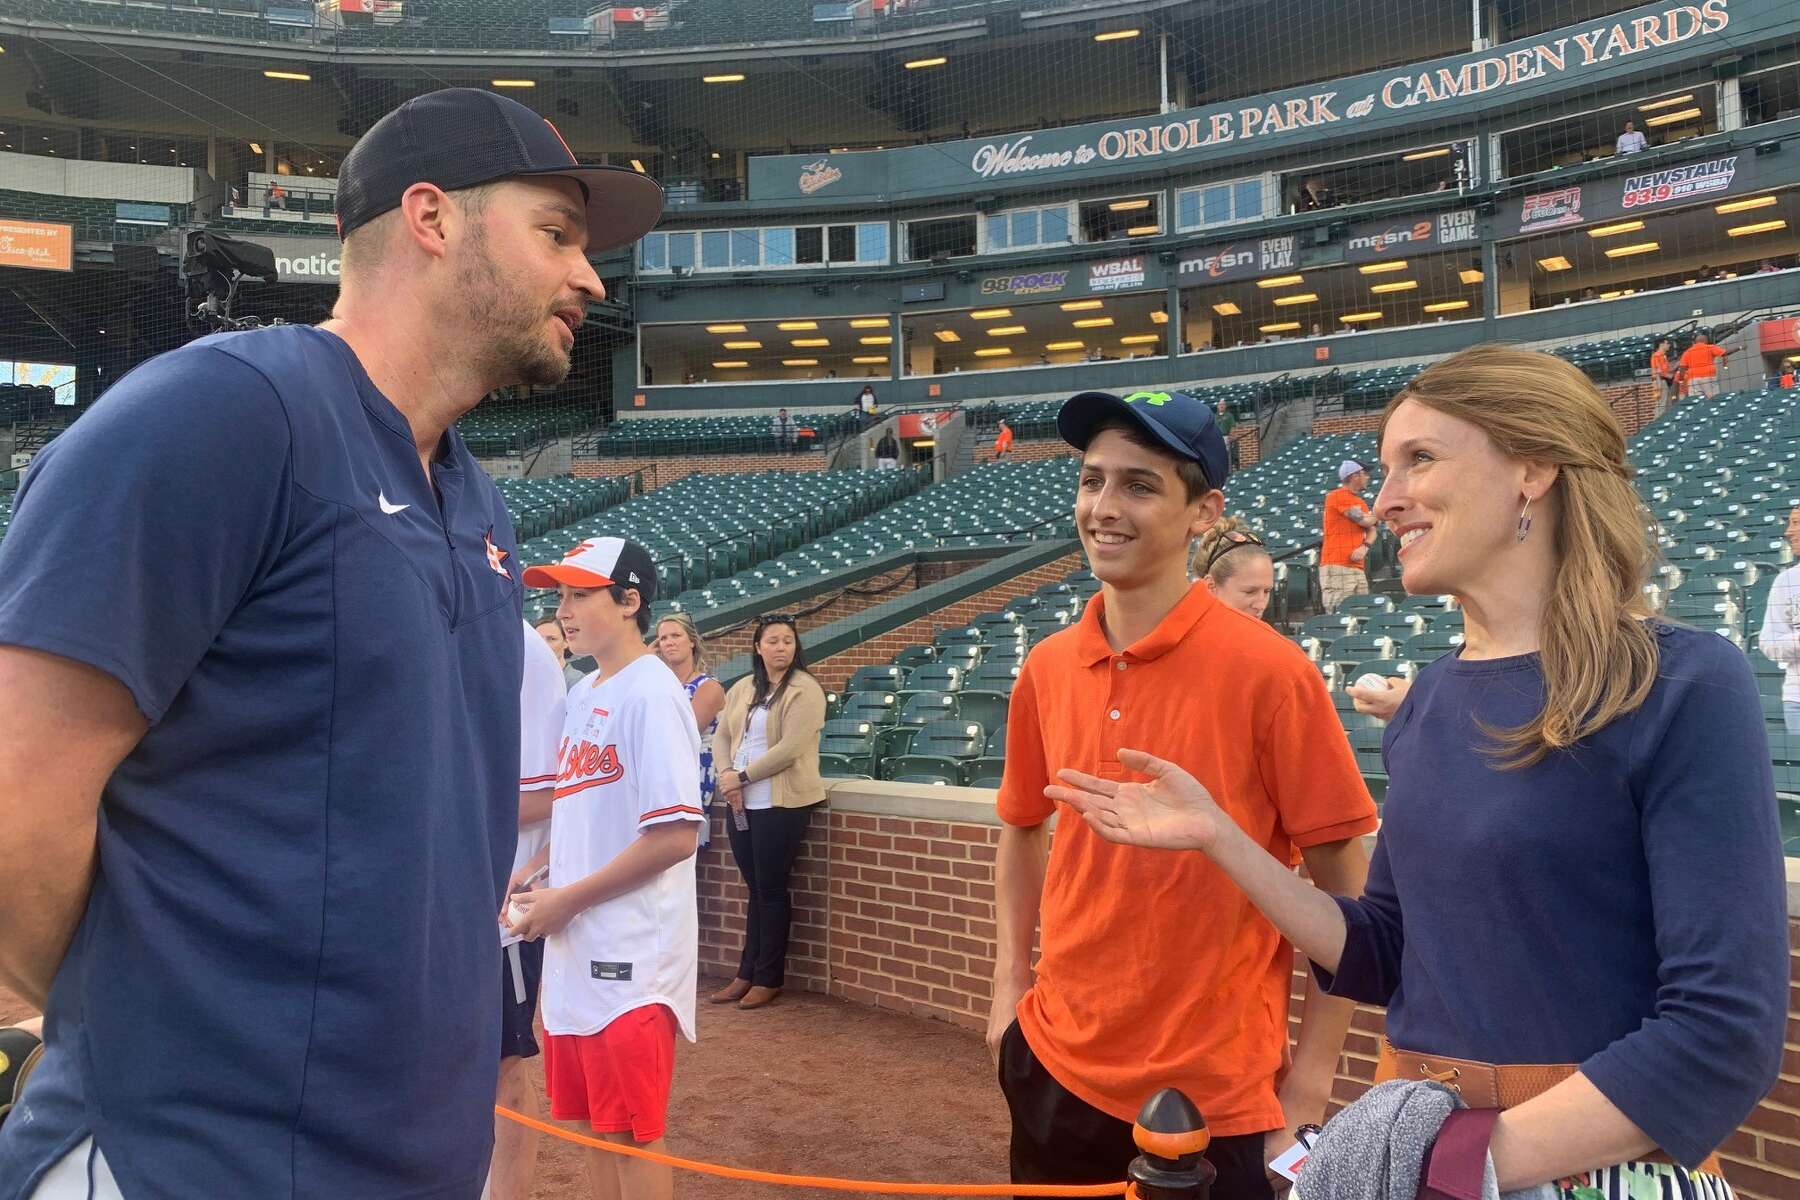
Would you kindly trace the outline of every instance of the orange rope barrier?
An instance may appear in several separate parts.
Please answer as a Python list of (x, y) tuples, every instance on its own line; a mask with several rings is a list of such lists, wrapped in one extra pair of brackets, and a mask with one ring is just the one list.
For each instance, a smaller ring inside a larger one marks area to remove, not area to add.
[(894, 1195), (1076, 1197), (1118, 1196), (1125, 1192), (1126, 1183), (1088, 1185), (1004, 1184), (941, 1184), (845, 1179), (776, 1173), (723, 1166), (683, 1158), (574, 1133), (497, 1105), (496, 1114), (529, 1128), (577, 1144), (668, 1165), (675, 1168), (734, 1180), (839, 1191)]

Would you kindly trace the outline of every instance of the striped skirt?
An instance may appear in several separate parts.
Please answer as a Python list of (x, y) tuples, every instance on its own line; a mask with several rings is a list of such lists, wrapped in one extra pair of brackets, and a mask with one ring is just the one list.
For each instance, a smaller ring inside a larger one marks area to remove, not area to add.
[(1737, 1200), (1734, 1191), (1722, 1176), (1690, 1170), (1670, 1163), (1632, 1162), (1600, 1169), (1558, 1181), (1554, 1186), (1557, 1200)]

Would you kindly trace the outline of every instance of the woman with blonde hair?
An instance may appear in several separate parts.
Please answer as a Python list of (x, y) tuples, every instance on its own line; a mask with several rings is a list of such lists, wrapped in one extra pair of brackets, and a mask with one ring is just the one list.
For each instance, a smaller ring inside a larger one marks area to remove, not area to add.
[[(1374, 508), (1401, 541), (1400, 563), (1407, 592), (1458, 595), (1465, 609), (1465, 645), (1422, 670), (1383, 738), (1390, 789), (1364, 895), (1336, 898), (1307, 885), (1250, 840), (1190, 775), (1150, 755), (1124, 749), (1120, 762), (1150, 781), (1122, 783), (1065, 771), (1048, 793), (1071, 804), (1101, 836), (1132, 844), (1197, 850), (1209, 856), (1307, 956), (1333, 994), (1389, 1007), (1378, 1079), (1434, 1080), (1456, 1086), (1469, 1108), (1451, 1114), (1434, 1150), (1475, 1174), (1490, 1164), (1501, 1192), (1542, 1185), (1562, 1200), (1590, 1194), (1717, 1200), (1732, 1196), (1714, 1154), (1774, 1083), (1782, 1060), (1789, 973), (1784, 871), (1771, 767), (1756, 684), (1745, 657), (1725, 638), (1655, 618), (1641, 593), (1653, 558), (1648, 518), (1632, 486), (1622, 429), (1603, 396), (1576, 367), (1547, 354), (1487, 345), (1460, 352), (1422, 372), (1386, 408), (1379, 439), (1386, 478)], [(1328, 1127), (1307, 1170), (1330, 1161), (1334, 1131)]]
[(1207, 529), (1197, 541), (1189, 572), (1197, 580), (1203, 581), (1215, 597), (1223, 603), (1260, 621), (1270, 602), (1274, 585), (1273, 562), (1261, 540), (1241, 515), (1232, 515), (1223, 518)]
[(712, 756), (712, 740), (717, 727), (717, 718), (725, 704), (725, 693), (721, 684), (707, 672), (705, 642), (691, 617), (684, 613), (674, 613), (661, 618), (656, 625), (655, 652), (683, 684), (693, 708), (700, 737), (701, 807), (709, 814), (701, 824), (698, 848), (709, 845), (711, 832), (710, 808), (716, 788)]

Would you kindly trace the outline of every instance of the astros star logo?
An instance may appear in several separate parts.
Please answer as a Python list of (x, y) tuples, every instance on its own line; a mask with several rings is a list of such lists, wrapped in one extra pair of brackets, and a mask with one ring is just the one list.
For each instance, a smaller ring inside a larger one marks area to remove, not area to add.
[(488, 564), (493, 571), (511, 581), (510, 571), (503, 565), (503, 560), (509, 557), (509, 553), (494, 544), (491, 528), (484, 536)]

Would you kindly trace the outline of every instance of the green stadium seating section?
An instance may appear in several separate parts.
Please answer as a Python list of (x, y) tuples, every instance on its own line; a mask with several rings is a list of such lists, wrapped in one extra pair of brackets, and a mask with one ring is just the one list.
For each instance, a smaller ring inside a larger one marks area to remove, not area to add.
[[(772, 410), (765, 415), (650, 418), (633, 418), (615, 421), (604, 429), (577, 438), (572, 446), (577, 458), (664, 457), (693, 454), (774, 453), (780, 449), (771, 426), (776, 413)], [(808, 442), (821, 448), (856, 430), (859, 421), (854, 413), (796, 413), (791, 415), (796, 429), (812, 429), (813, 437), (798, 439), (803, 449)]]

